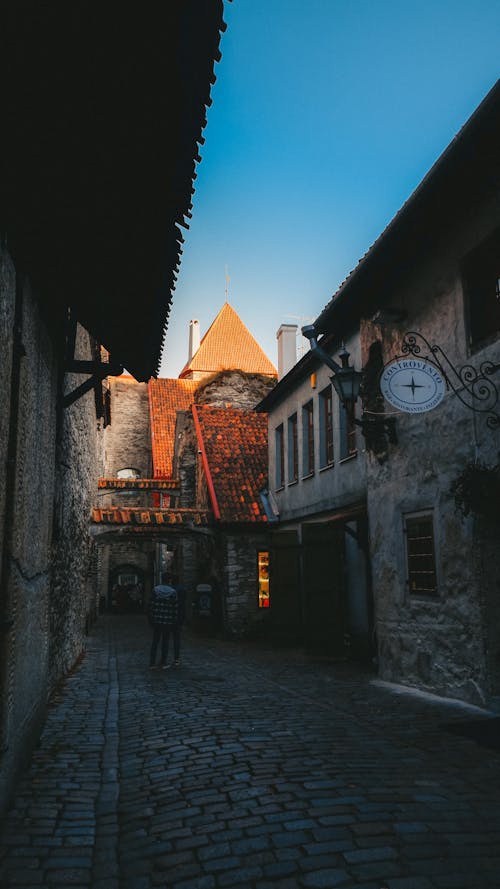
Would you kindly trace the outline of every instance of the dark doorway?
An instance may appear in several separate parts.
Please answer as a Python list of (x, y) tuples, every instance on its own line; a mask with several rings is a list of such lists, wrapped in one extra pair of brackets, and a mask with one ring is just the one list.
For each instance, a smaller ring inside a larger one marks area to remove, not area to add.
[(111, 573), (110, 578), (108, 600), (108, 606), (113, 612), (120, 613), (125, 613), (142, 612), (144, 609), (144, 572), (135, 565), (125, 564), (114, 569)]

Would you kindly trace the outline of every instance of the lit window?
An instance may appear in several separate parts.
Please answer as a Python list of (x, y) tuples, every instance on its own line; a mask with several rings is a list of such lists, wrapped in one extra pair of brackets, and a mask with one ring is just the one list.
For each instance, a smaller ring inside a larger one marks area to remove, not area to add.
[(320, 418), (320, 465), (322, 468), (333, 464), (334, 459), (333, 442), (332, 402), (332, 388), (329, 386), (319, 394)]
[(257, 555), (258, 557), (258, 602), (259, 608), (268, 608), (270, 604), (269, 577), (269, 551), (259, 551)]
[(413, 594), (437, 595), (437, 586), (433, 521), (432, 513), (406, 518), (405, 524), (409, 591)]
[(297, 415), (295, 412), (288, 420), (288, 482), (291, 483), (298, 481), (298, 442)]
[(302, 409), (302, 427), (303, 449), (303, 475), (307, 476), (314, 473), (314, 460), (315, 456), (314, 449), (314, 424), (313, 403), (311, 399)]
[(284, 435), (283, 424), (280, 424), (275, 431), (275, 448), (276, 470), (276, 488), (282, 488), (285, 482), (284, 465)]

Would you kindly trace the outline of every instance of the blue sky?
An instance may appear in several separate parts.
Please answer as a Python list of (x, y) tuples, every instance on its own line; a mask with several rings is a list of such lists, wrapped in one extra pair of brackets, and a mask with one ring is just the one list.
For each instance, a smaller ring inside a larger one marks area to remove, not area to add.
[(281, 323), (302, 323), (314, 319), (484, 97), (499, 76), (500, 3), (489, 0), (333, 0), (236, 0), (225, 4), (226, 31), (221, 41), (222, 61), (216, 65), (216, 77), (195, 186), (193, 217), (186, 239), (164, 347), (161, 376), (177, 377), (187, 357), (189, 319), (198, 318), (203, 335), (225, 301), (226, 267), (229, 275), (229, 300), (272, 361), (277, 364), (276, 332)]

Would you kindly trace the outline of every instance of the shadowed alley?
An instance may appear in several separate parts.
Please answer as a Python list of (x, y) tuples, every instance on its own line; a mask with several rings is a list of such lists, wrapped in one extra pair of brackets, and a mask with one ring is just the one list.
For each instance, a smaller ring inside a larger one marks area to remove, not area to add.
[(143, 616), (103, 616), (93, 628), (84, 660), (52, 700), (44, 733), (7, 816), (1, 846), (3, 887), (67, 886), (112, 889), (255, 887), (355, 887), (366, 889), (476, 889), (499, 886), (500, 854), (499, 754), (448, 729), (479, 717), (472, 709), (396, 692), (343, 664), (316, 662), (297, 652), (186, 637), (179, 670), (147, 670), (150, 631)]

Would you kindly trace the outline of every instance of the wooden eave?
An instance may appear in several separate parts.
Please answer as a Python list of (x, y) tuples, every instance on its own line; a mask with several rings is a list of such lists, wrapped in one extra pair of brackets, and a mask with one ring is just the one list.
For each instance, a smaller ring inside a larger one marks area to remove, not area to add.
[(182, 230), (191, 214), (196, 165), (210, 99), (223, 22), (223, 0), (173, 0), (152, 10), (138, 7), (95, 5), (76, 0), (71, 3), (19, 0), (3, 9), (0, 39), (0, 74), (2, 85), (2, 137), (0, 147), (0, 232), (20, 272), (28, 274), (44, 310), (61, 320), (68, 305), (75, 309), (76, 317), (138, 381), (156, 376), (182, 249)]

